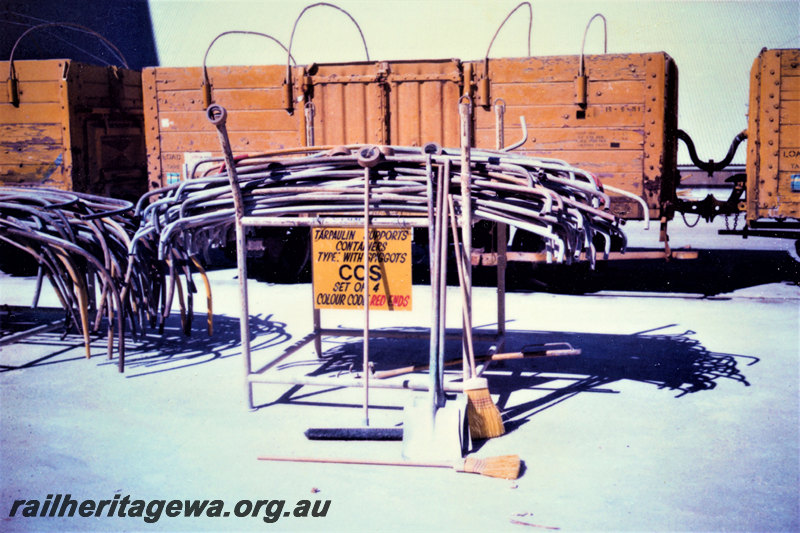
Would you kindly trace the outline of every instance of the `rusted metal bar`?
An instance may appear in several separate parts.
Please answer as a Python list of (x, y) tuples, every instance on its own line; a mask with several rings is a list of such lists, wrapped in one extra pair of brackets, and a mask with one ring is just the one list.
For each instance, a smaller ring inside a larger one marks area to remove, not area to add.
[[(216, 127), (224, 158), (234, 206), (234, 220), (236, 236), (237, 264), (240, 292), (240, 336), (246, 375), (250, 374), (252, 366), (250, 347), (249, 308), (247, 286), (247, 269), (246, 260), (247, 242), (242, 219), (245, 215), (244, 204), (231, 148), (225, 124), (227, 117), (227, 113), (224, 107), (214, 104), (207, 109), (207, 116), (210, 122)], [(246, 386), (247, 405), (250, 409), (254, 408), (252, 389), (248, 382)]]

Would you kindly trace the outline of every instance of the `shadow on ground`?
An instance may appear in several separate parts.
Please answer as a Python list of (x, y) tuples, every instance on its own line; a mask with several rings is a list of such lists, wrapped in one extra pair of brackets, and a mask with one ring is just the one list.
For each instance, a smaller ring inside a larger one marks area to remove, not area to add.
[[(126, 370), (131, 378), (148, 374), (184, 368), (234, 356), (240, 356), (241, 350), (239, 318), (215, 315), (213, 319), (213, 334), (209, 335), (206, 317), (195, 317), (189, 336), (184, 334), (179, 317), (172, 315), (167, 322), (162, 336), (155, 331), (150, 332), (142, 338), (133, 340), (126, 356)], [(292, 337), (285, 330), (286, 324), (273, 319), (273, 315), (250, 315), (251, 350), (255, 351), (287, 343)]]
[[(621, 380), (632, 380), (675, 391), (676, 397), (714, 389), (720, 379), (730, 379), (749, 387), (746, 376), (740, 371), (740, 365), (749, 366), (759, 361), (758, 357), (711, 352), (693, 338), (694, 332), (690, 330), (665, 334), (675, 326), (669, 325), (657, 330), (626, 335), (581, 333), (508, 331), (505, 351), (533, 351), (547, 343), (568, 344), (581, 350), (581, 354), (574, 356), (538, 357), (491, 363), (486, 374), (491, 392), (499, 395), (498, 403), (509, 431), (523, 424), (532, 416), (575, 395), (583, 393), (615, 393), (606, 386)], [(370, 359), (375, 371), (426, 364), (428, 360), (428, 341), (424, 339), (377, 339), (370, 339)], [(325, 352), (321, 366), (310, 375), (359, 373), (362, 368), (362, 343), (360, 339), (344, 341)], [(539, 398), (520, 405), (508, 406), (511, 392), (527, 389), (541, 392)], [(460, 371), (461, 341), (447, 341), (445, 359), (458, 363), (448, 369)], [(490, 344), (483, 342), (476, 344), (476, 354), (489, 354)], [(292, 402), (292, 393), (282, 396), (281, 402)], [(424, 333), (424, 330), (407, 330), (414, 333)]]
[[(748, 365), (758, 361), (755, 357), (710, 352), (694, 339), (691, 330), (673, 334), (658, 333), (674, 326), (666, 326), (656, 331), (627, 335), (561, 332), (507, 331), (505, 351), (530, 351), (549, 343), (568, 344), (581, 350), (581, 356), (529, 357), (521, 361), (492, 362), (490, 368), (495, 369), (501, 366), (512, 374), (506, 377), (492, 376), (491, 381), (500, 393), (508, 383), (527, 382), (519, 372), (580, 375), (587, 379), (608, 382), (626, 379), (650, 383), (659, 387), (678, 391), (680, 395), (714, 388), (717, 379), (726, 378), (748, 383), (738, 369), (737, 358), (749, 359)], [(241, 354), (238, 318), (215, 315), (213, 321), (213, 336), (208, 336), (206, 316), (195, 317), (190, 334), (184, 335), (179, 316), (173, 314), (166, 322), (162, 333), (152, 329), (136, 337), (126, 339), (126, 370), (153, 369), (173, 370)], [(429, 350), (428, 329), (403, 327), (401, 330), (418, 338), (371, 338), (370, 343), (370, 358), (374, 371), (427, 364)], [(326, 341), (327, 348), (322, 358), (279, 365), (279, 369), (299, 365), (319, 366), (308, 375), (361, 373), (362, 367), (362, 339), (345, 338), (338, 341)], [(286, 325), (269, 315), (250, 318), (253, 351), (279, 346), (289, 347), (292, 337), (285, 330)], [(51, 332), (34, 335), (21, 342), (34, 346), (51, 347), (57, 350), (69, 349), (82, 344), (82, 339), (73, 333), (64, 336), (60, 328)], [(57, 310), (19, 312), (13, 321), (6, 317), (2, 324), (4, 335), (43, 323), (42, 316), (52, 319), (64, 314)], [(448, 369), (460, 369), (461, 340), (447, 340), (445, 360), (455, 362)], [(0, 366), (0, 372), (23, 369), (65, 360), (48, 361), (46, 357), (20, 364)], [(106, 342), (104, 337), (93, 337), (92, 356), (105, 357)], [(487, 354), (492, 348), (488, 342), (476, 341), (476, 355)], [(532, 383), (551, 378), (535, 377)], [(447, 333), (457, 336), (460, 331), (452, 330)]]
[[(490, 391), (500, 396), (496, 404), (502, 410), (508, 431), (518, 427), (537, 413), (581, 393), (614, 393), (608, 386), (622, 380), (632, 380), (675, 391), (677, 396), (715, 389), (718, 380), (727, 379), (750, 385), (739, 367), (758, 363), (758, 357), (711, 352), (694, 339), (692, 330), (672, 332), (676, 325), (666, 325), (660, 329), (626, 335), (571, 332), (507, 331), (505, 352), (532, 351), (548, 343), (565, 343), (581, 350), (581, 355), (538, 357), (491, 363), (487, 372)], [(184, 335), (179, 316), (173, 315), (166, 322), (162, 335), (155, 331), (126, 341), (126, 377), (138, 377), (210, 363), (240, 354), (239, 320), (226, 316), (214, 316), (212, 337), (208, 335), (206, 317), (195, 317), (189, 336)], [(418, 336), (404, 339), (372, 338), (370, 342), (370, 358), (374, 372), (427, 363), (429, 354), (428, 331), (423, 329), (403, 329)], [(33, 347), (27, 360), (4, 358), (0, 373), (83, 359), (74, 349), (82, 345), (82, 339), (74, 334), (63, 336), (58, 330), (32, 336), (22, 342)], [(321, 360), (312, 355), (307, 361), (295, 361), (278, 367), (277, 371), (292, 366), (308, 366), (311, 376), (361, 374), (363, 341), (359, 338), (344, 338), (325, 350)], [(292, 338), (285, 330), (285, 324), (269, 316), (251, 316), (253, 350), (290, 346)], [(303, 387), (292, 387), (275, 403), (290, 403), (302, 397), (303, 403), (313, 405), (318, 389), (300, 391)], [(455, 362), (447, 370), (457, 373), (461, 366), (461, 340), (451, 340), (446, 343), (446, 360)], [(511, 393), (524, 389), (541, 392), (537, 398), (518, 405), (509, 405)], [(91, 346), (93, 354), (103, 359), (103, 366), (117, 365), (116, 360), (105, 360), (105, 339), (96, 338)], [(475, 354), (488, 354), (492, 348), (487, 341), (478, 341)], [(19, 323), (31, 326), (30, 317), (18, 314)], [(3, 324), (3, 335), (14, 324), (7, 316)]]
[[(189, 335), (184, 334), (179, 315), (173, 314), (165, 322), (162, 333), (156, 328), (135, 336), (128, 333), (125, 340), (125, 367), (126, 377), (136, 377), (153, 373), (176, 370), (241, 354), (239, 322), (238, 318), (219, 315), (213, 316), (213, 335), (209, 336), (206, 316), (194, 316)], [(83, 359), (83, 355), (66, 358), (62, 355), (83, 346), (83, 338), (72, 331), (64, 335), (64, 311), (55, 309), (43, 309), (31, 310), (17, 309), (12, 313), (0, 313), (0, 338), (44, 324), (58, 324), (52, 331), (35, 334), (19, 342), (30, 347), (31, 356), (23, 360), (15, 357), (13, 362), (4, 361), (0, 366), (0, 373)], [(273, 319), (272, 315), (265, 316), (255, 315), (250, 317), (253, 350), (272, 347), (289, 341), (291, 337), (285, 330), (286, 324)], [(107, 361), (106, 337), (94, 335), (91, 346), (93, 358), (106, 359), (108, 365), (117, 366), (117, 348), (115, 342), (115, 360)], [(103, 322), (99, 331), (106, 331)]]

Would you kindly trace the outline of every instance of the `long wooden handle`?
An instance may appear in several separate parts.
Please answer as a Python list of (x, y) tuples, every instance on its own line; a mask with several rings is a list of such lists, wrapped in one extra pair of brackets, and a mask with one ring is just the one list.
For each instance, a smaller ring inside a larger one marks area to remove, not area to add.
[(258, 457), (259, 460), (322, 463), (354, 464), (367, 465), (400, 466), (444, 468), (451, 468), (458, 472), (472, 473), (490, 477), (506, 479), (518, 479), (521, 463), (519, 456), (515, 455), (507, 455), (498, 457), (480, 458), (470, 456), (453, 462), (432, 462), (398, 461), (340, 458), (289, 457), (281, 456), (264, 456)]
[[(414, 372), (427, 371), (430, 365), (424, 364), (421, 365), (412, 365), (389, 370), (375, 372), (372, 376), (377, 379), (383, 379)], [(451, 366), (460, 363), (462, 359), (445, 361), (443, 366)]]
[(481, 356), (476, 359), (484, 361), (487, 360), (497, 361), (502, 360), (521, 359), (527, 357), (543, 357), (566, 356), (575, 356), (581, 354), (581, 349), (571, 348), (567, 349), (558, 349), (535, 351), (530, 351), (510, 352), (495, 354), (491, 356)]
[(259, 456), (257, 460), (268, 461), (295, 462), (315, 463), (338, 464), (351, 464), (372, 465), (395, 466), (429, 467), (446, 468), (455, 468), (456, 465), (446, 462), (423, 462), (401, 461), (378, 460), (362, 459), (340, 458), (299, 457), (277, 456)]
[[(566, 356), (573, 356), (581, 354), (581, 349), (570, 348), (568, 349), (549, 349), (530, 351), (507, 352), (481, 356), (476, 356), (476, 362), (509, 360), (522, 359), (528, 357), (543, 357)], [(377, 379), (385, 379), (409, 373), (429, 370), (429, 365), (412, 365), (389, 370), (375, 372), (372, 376)], [(460, 363), (461, 359), (444, 361), (444, 366), (451, 366)]]
[(462, 298), (462, 314), (464, 326), (464, 330), (470, 374), (470, 378), (477, 377), (471, 327), (472, 326), (471, 311), (471, 303), (466, 285), (466, 276), (464, 263), (464, 259), (459, 241), (455, 213), (452, 196), (448, 195), (448, 203), (450, 211), (450, 223), (454, 240), (456, 263), (459, 281), (459, 285)]

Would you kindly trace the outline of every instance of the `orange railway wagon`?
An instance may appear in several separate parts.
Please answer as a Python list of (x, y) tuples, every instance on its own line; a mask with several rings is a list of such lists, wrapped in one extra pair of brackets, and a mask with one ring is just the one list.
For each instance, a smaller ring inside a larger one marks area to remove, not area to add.
[[(480, 62), (463, 62), (457, 59), (393, 61), (368, 61), (297, 66), (280, 65), (207, 67), (186, 68), (151, 67), (142, 71), (150, 190), (186, 179), (198, 161), (221, 156), (217, 135), (204, 112), (211, 101), (226, 108), (230, 116), (227, 127), (234, 156), (302, 146), (332, 146), (361, 143), (420, 146), (431, 141), (450, 148), (460, 145), (459, 101), (467, 94), (473, 101), (471, 141), (476, 148), (496, 148), (497, 117), (494, 104), (501, 101), (506, 109), (502, 131), (509, 146), (521, 136), (519, 117), (527, 119), (527, 141), (517, 149), (527, 154), (560, 159), (594, 173), (604, 184), (627, 192), (627, 196), (609, 190), (614, 213), (627, 219), (673, 215), (663, 207), (675, 198), (677, 181), (677, 66), (666, 53), (492, 59)], [(266, 258), (251, 265), (255, 274), (275, 281), (296, 279), (307, 263), (308, 235), (303, 229), (263, 228), (249, 240), (249, 256)], [(476, 247), (490, 249), (491, 233), (476, 231)], [(425, 235), (415, 235), (416, 246), (424, 245)], [(521, 241), (511, 246), (527, 249)]]
[[(286, 66), (218, 67), (208, 68), (212, 100), (231, 111), (230, 135), (235, 155), (298, 146), (326, 146), (356, 143), (418, 145), (433, 141), (449, 147), (459, 145), (458, 97), (471, 94), (476, 109), (473, 115), (476, 148), (495, 148), (496, 102), (505, 104), (505, 137), (510, 143), (521, 135), (518, 117), (526, 117), (528, 140), (519, 150), (531, 155), (558, 158), (594, 173), (602, 182), (642, 197), (655, 217), (664, 201), (673, 199), (676, 178), (677, 67), (665, 53), (585, 56), (580, 70), (581, 56), (562, 56), (488, 60), (488, 92), (482, 90), (486, 70), (484, 62), (464, 63), (456, 59), (444, 60), (365, 62), (311, 65), (291, 68), (290, 99), (286, 92)], [(150, 185), (152, 189), (182, 179), (193, 161), (219, 153), (215, 134), (204, 115), (202, 68), (156, 68), (143, 71)], [(643, 218), (642, 205), (629, 197), (612, 195), (614, 212), (628, 218)]]
[(763, 50), (755, 60), (751, 70), (750, 95), (748, 124), (747, 187), (746, 207), (748, 224), (756, 228), (762, 219), (774, 219), (779, 222), (792, 218), (795, 224), (800, 220), (800, 49), (784, 49), (780, 50)]
[(45, 186), (135, 200), (146, 191), (146, 168), (141, 79), (140, 72), (113, 67), (102, 67), (79, 63), (67, 59), (13, 61), (14, 78), (10, 76), (11, 66), (8, 61), (0, 62), (0, 79), (13, 79), (6, 85), (7, 95), (0, 102), (0, 186)]

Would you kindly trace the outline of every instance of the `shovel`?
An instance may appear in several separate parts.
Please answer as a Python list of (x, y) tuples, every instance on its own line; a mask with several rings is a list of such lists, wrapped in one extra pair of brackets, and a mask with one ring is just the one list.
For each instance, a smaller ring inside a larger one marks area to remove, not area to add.
[[(448, 398), (444, 393), (443, 380), (446, 291), (447, 237), (447, 179), (450, 173), (449, 163), (446, 159), (443, 168), (439, 169), (435, 203), (438, 208), (434, 218), (433, 205), (429, 204), (429, 221), (433, 221), (433, 227), (429, 230), (432, 309), (432, 322), (430, 338), (429, 365), (430, 387), (429, 394), (414, 396), (404, 409), (403, 456), (406, 460), (422, 461), (452, 460), (463, 456), (470, 442), (466, 417), (467, 398), (463, 394)], [(433, 178), (431, 174), (429, 178), (431, 189)]]

